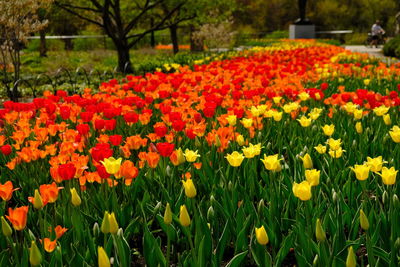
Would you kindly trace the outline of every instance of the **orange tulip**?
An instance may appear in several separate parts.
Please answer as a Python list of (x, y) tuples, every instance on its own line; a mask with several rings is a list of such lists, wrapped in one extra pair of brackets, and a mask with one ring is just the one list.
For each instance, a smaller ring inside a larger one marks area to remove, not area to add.
[(44, 238), (43, 241), (43, 245), (45, 250), (50, 253), (54, 251), (54, 250), (57, 246), (57, 239), (56, 239), (52, 241), (48, 238)]
[(117, 175), (115, 176), (118, 178), (122, 177), (129, 180), (130, 179), (136, 178), (138, 174), (138, 170), (135, 166), (133, 162), (129, 160), (127, 160), (123, 162)]
[(59, 239), (68, 229), (63, 227), (59, 225), (57, 225), (54, 230), (55, 230), (56, 235), (56, 239)]
[(146, 155), (146, 160), (150, 168), (156, 168), (158, 164), (160, 157), (160, 155), (158, 153), (154, 152), (148, 152)]
[(54, 182), (51, 184), (44, 184), (39, 187), (39, 190), (42, 197), (44, 203), (53, 203), (57, 200), (58, 196), (59, 190), (63, 188), (64, 187), (57, 187), (56, 183)]
[(13, 189), (13, 185), (11, 181), (7, 181), (6, 183), (2, 184), (0, 184), (0, 196), (3, 200), (7, 201), (11, 199), (13, 191), (17, 190), (20, 188)]
[(23, 207), (15, 208), (14, 210), (11, 208), (10, 207), (8, 211), (9, 215), (6, 215), (6, 217), (12, 224), (15, 230), (21, 231), (22, 230), (26, 227), (27, 219), (27, 215), (29, 207), (27, 206), (21, 206)]

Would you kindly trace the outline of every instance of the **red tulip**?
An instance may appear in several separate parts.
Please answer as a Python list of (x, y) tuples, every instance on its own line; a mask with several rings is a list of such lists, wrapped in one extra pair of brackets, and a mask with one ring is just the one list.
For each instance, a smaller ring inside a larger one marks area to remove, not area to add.
[(68, 164), (62, 164), (58, 166), (58, 173), (60, 177), (64, 180), (70, 180), (73, 178), (74, 178), (76, 172), (76, 168), (74, 164), (70, 163), (66, 163)]
[(2, 154), (6, 156), (10, 154), (11, 154), (12, 150), (12, 147), (11, 146), (7, 144), (8, 145), (5, 145), (1, 146), (1, 150)]
[(158, 151), (161, 156), (165, 157), (169, 157), (172, 153), (174, 150), (175, 146), (174, 144), (166, 143), (157, 143), (156, 146)]

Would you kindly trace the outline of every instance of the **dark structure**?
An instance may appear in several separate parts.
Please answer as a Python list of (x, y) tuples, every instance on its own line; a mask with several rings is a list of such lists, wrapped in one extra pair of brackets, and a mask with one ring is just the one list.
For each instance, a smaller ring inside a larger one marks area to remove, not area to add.
[(299, 12), (300, 17), (295, 22), (296, 25), (309, 25), (312, 23), (306, 17), (306, 10), (307, 0), (298, 0)]

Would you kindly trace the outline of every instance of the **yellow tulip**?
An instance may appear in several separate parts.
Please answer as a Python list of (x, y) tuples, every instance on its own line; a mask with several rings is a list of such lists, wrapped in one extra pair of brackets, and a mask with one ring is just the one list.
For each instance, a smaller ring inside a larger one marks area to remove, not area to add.
[(109, 232), (112, 234), (116, 234), (119, 228), (114, 212), (113, 211), (110, 215), (109, 213)]
[(389, 134), (394, 142), (396, 143), (400, 143), (400, 127), (396, 125), (397, 126), (393, 126), (392, 128), (389, 132)]
[(164, 215), (164, 223), (168, 225), (171, 224), (172, 220), (172, 213), (169, 203), (168, 204), (167, 202), (166, 207)]
[(279, 104), (281, 101), (282, 97), (273, 97), (273, 101), (275, 104)]
[(245, 142), (243, 135), (238, 135), (236, 138), (236, 142), (241, 146), (243, 146)]
[(316, 222), (316, 237), (318, 241), (322, 242), (326, 240), (326, 235), (319, 218), (318, 218)]
[(103, 248), (104, 247), (100, 247), (102, 246), (98, 247), (98, 266), (101, 267), (109, 267), (111, 266), (109, 258), (107, 254)]
[(363, 110), (361, 109), (355, 109), (353, 113), (354, 118), (357, 120), (361, 119), (363, 116)]
[(250, 119), (246, 118), (243, 118), (241, 121), (241, 122), (245, 128), (249, 128), (251, 127), (253, 123), (253, 119), (249, 118)]
[(264, 165), (267, 170), (274, 171), (276, 172), (281, 170), (281, 166), (280, 161), (283, 159), (278, 159), (278, 154), (267, 156), (264, 153), (264, 159), (261, 159)]
[(357, 122), (355, 126), (356, 130), (357, 133), (360, 134), (363, 132), (363, 128), (361, 122)]
[(367, 217), (361, 208), (360, 213), (360, 225), (362, 229), (366, 231), (367, 230), (369, 229), (369, 222)]
[(305, 101), (309, 99), (310, 97), (310, 96), (307, 92), (303, 92), (299, 94), (298, 97), (303, 101)]
[(71, 188), (70, 190), (71, 194), (71, 203), (75, 206), (79, 206), (81, 203), (81, 199), (75, 188)]
[(187, 162), (195, 162), (197, 158), (201, 157), (199, 156), (201, 155), (199, 155), (197, 150), (195, 151), (191, 151), (193, 150), (186, 149), (184, 155)]
[(236, 167), (240, 166), (244, 158), (244, 155), (236, 151), (232, 152), (234, 153), (228, 154), (225, 157), (228, 161), (231, 166)]
[(194, 198), (196, 196), (197, 192), (193, 182), (192, 179), (187, 179), (186, 181), (182, 180), (183, 186), (184, 186), (185, 194), (188, 198)]
[(336, 150), (340, 149), (341, 147), (341, 139), (337, 139), (329, 138), (328, 143), (329, 146), (331, 150), (335, 151)]
[(293, 185), (292, 190), (295, 196), (299, 198), (300, 200), (305, 201), (309, 200), (311, 197), (312, 196), (311, 191), (311, 186), (309, 182), (308, 181), (304, 181), (299, 184), (296, 183), (296, 181)]
[(230, 126), (235, 126), (237, 122), (237, 116), (235, 115), (230, 115), (226, 117), (227, 120)]
[(389, 114), (385, 114), (383, 117), (384, 123), (387, 125), (391, 125), (391, 119)]
[(356, 267), (357, 263), (356, 264), (356, 259), (354, 251), (352, 246), (350, 246), (346, 260), (346, 267)]
[(284, 112), (274, 112), (273, 115), (274, 121), (281, 121), (283, 113)]
[(303, 116), (299, 119), (297, 119), (302, 127), (309, 127), (311, 124), (311, 120), (312, 122), (311, 118), (308, 118), (304, 116)]
[(381, 171), (383, 164), (388, 162), (382, 160), (382, 156), (378, 156), (380, 157), (373, 158), (367, 157), (367, 161), (366, 163), (369, 167), (370, 165), (370, 170), (373, 172), (377, 172)]
[(264, 245), (268, 244), (269, 240), (268, 235), (263, 225), (259, 228), (255, 228), (255, 232), (257, 241), (260, 245)]
[(321, 144), (320, 144), (317, 146), (313, 148), (320, 154), (322, 154), (326, 153), (326, 148), (327, 150), (326, 146), (324, 146)]
[(100, 228), (102, 233), (106, 234), (110, 233), (110, 217), (108, 211), (105, 211), (101, 226), (101, 228)]
[(242, 148), (243, 153), (246, 158), (252, 158), (260, 154), (261, 150), (261, 143), (260, 143), (256, 145), (251, 144), (247, 147)]
[(186, 227), (190, 225), (191, 221), (191, 220), (188, 213), (187, 209), (185, 205), (181, 205), (180, 208), (180, 214), (179, 219), (182, 226)]
[(320, 175), (320, 171), (315, 169), (310, 169), (312, 170), (305, 170), (305, 173), (306, 179), (310, 184), (311, 186), (315, 186), (319, 184)]
[(380, 107), (377, 107), (373, 109), (374, 113), (378, 116), (382, 116), (386, 114), (389, 111), (390, 107), (386, 107), (385, 105), (381, 105)]
[(344, 151), (341, 147), (336, 150), (331, 150), (329, 151), (329, 155), (333, 158), (340, 158), (342, 156), (343, 152), (347, 151), (345, 149)]
[(395, 167), (391, 167), (389, 170), (387, 167), (383, 167), (381, 173), (378, 173), (382, 178), (383, 183), (386, 185), (391, 185), (395, 184), (396, 180), (397, 173), (398, 171), (393, 168)]
[(370, 83), (370, 79), (364, 79), (363, 83), (364, 83), (365, 86), (368, 86)]
[(313, 168), (313, 163), (311, 158), (309, 154), (307, 153), (303, 156), (305, 157), (300, 157), (300, 158), (303, 162), (304, 167), (305, 169), (309, 169)]
[(356, 178), (361, 181), (366, 180), (368, 178), (370, 169), (370, 166), (369, 166), (365, 164), (361, 165), (354, 165), (354, 168), (352, 167), (349, 168), (356, 174)]
[(262, 114), (258, 108), (254, 106), (252, 106), (250, 110), (250, 113), (251, 111), (253, 117), (258, 117)]
[(111, 158), (104, 159), (104, 161), (101, 161), (101, 162), (105, 168), (107, 172), (108, 173), (113, 175), (117, 173), (119, 170), (121, 166), (122, 158), (115, 159), (114, 157), (109, 157)]
[(323, 131), (326, 136), (330, 136), (334, 133), (335, 127), (335, 125), (333, 124), (329, 125), (324, 125), (322, 128)]

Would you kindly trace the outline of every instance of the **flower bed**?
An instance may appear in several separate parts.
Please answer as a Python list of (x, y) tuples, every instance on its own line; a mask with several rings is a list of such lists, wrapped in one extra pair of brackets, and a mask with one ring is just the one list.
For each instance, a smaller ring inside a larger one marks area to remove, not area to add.
[(129, 266), (146, 264), (150, 266), (177, 264), (181, 266), (255, 266), (308, 265), (344, 266), (397, 264), (400, 229), (397, 225), (400, 206), (396, 178), (399, 162), (400, 127), (396, 126), (399, 118), (398, 76), (400, 65), (387, 66), (364, 55), (351, 53), (339, 47), (304, 40), (300, 42), (285, 41), (266, 48), (254, 48), (206, 63), (199, 61), (192, 67), (176, 65), (172, 73), (154, 72), (104, 83), (95, 91), (87, 87), (81, 95), (67, 95), (66, 91), (48, 92), (29, 103), (5, 102), (0, 114), (0, 157), (2, 232), (0, 239), (0, 258), (3, 265), (31, 265), (104, 266)]

